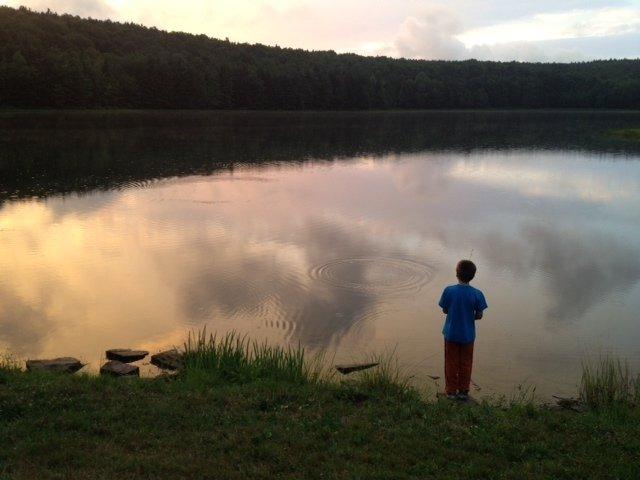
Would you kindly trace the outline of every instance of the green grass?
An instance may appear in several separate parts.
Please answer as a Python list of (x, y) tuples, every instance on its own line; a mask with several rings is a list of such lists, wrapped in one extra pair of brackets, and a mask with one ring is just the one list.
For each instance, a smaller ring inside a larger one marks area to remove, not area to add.
[(608, 131), (608, 135), (619, 139), (640, 141), (640, 128), (626, 128), (628, 129), (623, 129)]
[(209, 377), (227, 382), (245, 382), (264, 379), (279, 380), (297, 383), (305, 383), (313, 380), (310, 370), (311, 367), (306, 359), (304, 348), (299, 347), (283, 347), (249, 340), (246, 336), (242, 336), (235, 332), (231, 332), (221, 337), (214, 335), (207, 336), (206, 330), (195, 333), (190, 333), (187, 341), (184, 345), (186, 372), (190, 374), (206, 373)]
[(396, 355), (395, 349), (379, 354), (373, 354), (365, 363), (379, 363), (377, 367), (352, 374), (349, 381), (358, 387), (368, 391), (377, 392), (382, 395), (395, 396), (399, 398), (405, 398), (419, 394), (415, 387), (411, 384), (412, 375), (405, 371), (399, 363)]
[(587, 405), (593, 408), (609, 408), (621, 405), (640, 406), (640, 375), (632, 375), (628, 362), (609, 356), (604, 356), (597, 359), (583, 362), (582, 374), (580, 390), (580, 398)]
[(236, 334), (213, 338), (203, 333), (192, 335), (185, 345), (187, 369), (177, 376), (141, 379), (122, 379), (84, 375), (54, 375), (22, 372), (10, 360), (0, 364), (0, 479), (151, 479), (160, 478), (183, 479), (211, 478), (222, 479), (391, 479), (511, 479), (640, 478), (640, 408), (627, 401), (578, 412), (551, 409), (528, 402), (532, 391), (524, 387), (512, 402), (471, 406), (445, 401), (428, 402), (410, 386), (410, 377), (397, 366), (393, 352), (377, 357), (382, 366), (346, 377), (331, 377), (316, 356), (309, 360), (301, 347), (284, 348), (253, 342)]

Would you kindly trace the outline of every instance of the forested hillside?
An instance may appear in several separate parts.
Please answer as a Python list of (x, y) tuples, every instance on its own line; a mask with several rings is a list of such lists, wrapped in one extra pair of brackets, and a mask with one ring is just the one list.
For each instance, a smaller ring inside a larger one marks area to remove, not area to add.
[(249, 109), (337, 109), (524, 108), (640, 108), (640, 60), (614, 60), (567, 64), (539, 64), (466, 61), (423, 61), (361, 56), (232, 43), (199, 35), (166, 32), (137, 25), (87, 19), (71, 16), (0, 7), (0, 107), (79, 108), (105, 107), (128, 108)]

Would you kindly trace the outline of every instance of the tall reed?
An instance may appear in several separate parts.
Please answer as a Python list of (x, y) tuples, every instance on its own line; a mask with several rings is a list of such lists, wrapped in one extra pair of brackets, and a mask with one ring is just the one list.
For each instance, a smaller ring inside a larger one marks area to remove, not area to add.
[(595, 360), (584, 361), (582, 365), (582, 373), (580, 391), (581, 400), (586, 404), (594, 408), (605, 407), (616, 405), (640, 405), (640, 374), (634, 375), (631, 371), (628, 362), (611, 356), (602, 356)]
[(261, 379), (282, 380), (298, 383), (318, 383), (326, 377), (323, 355), (308, 357), (304, 348), (299, 345), (285, 347), (264, 342), (252, 341), (245, 336), (233, 331), (221, 336), (214, 334), (207, 335), (206, 328), (198, 332), (190, 333), (184, 347), (186, 369), (205, 371), (225, 381), (244, 382)]
[(20, 369), (18, 363), (14, 358), (9, 355), (5, 354), (0, 354), (0, 370), (9, 371), (19, 371)]

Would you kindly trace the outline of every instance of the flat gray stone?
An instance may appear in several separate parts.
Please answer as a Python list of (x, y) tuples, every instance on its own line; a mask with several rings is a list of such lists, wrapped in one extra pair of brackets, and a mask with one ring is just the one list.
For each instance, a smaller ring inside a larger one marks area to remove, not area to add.
[(26, 362), (26, 367), (28, 371), (43, 371), (59, 373), (74, 373), (79, 370), (84, 366), (78, 359), (70, 357), (61, 357), (59, 358), (50, 359), (28, 360)]
[(112, 360), (116, 360), (124, 363), (128, 363), (137, 361), (142, 359), (146, 357), (149, 353), (148, 351), (127, 349), (111, 349), (106, 351), (106, 355), (107, 359)]
[(184, 360), (182, 354), (176, 350), (167, 350), (151, 356), (151, 363), (159, 368), (169, 370), (178, 370), (183, 368), (184, 364)]
[(372, 368), (379, 365), (378, 361), (371, 363), (362, 363), (348, 364), (336, 365), (335, 367), (337, 371), (344, 375), (354, 372)]
[(139, 376), (139, 367), (125, 363), (116, 360), (112, 360), (105, 363), (100, 369), (100, 375), (110, 375), (119, 377), (128, 376)]

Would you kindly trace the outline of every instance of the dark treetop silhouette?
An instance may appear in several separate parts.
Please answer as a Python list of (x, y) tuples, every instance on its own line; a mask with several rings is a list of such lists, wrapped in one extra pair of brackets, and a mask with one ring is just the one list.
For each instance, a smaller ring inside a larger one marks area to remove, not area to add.
[(613, 60), (566, 64), (462, 61), (425, 61), (362, 56), (324, 51), (309, 52), (304, 50), (233, 43), (185, 33), (170, 33), (129, 23), (125, 24), (50, 13), (37, 13), (24, 8), (0, 7), (0, 107), (79, 108), (107, 107), (128, 108), (339, 110), (346, 109), (517, 108), (640, 108), (640, 60)]

